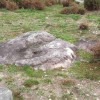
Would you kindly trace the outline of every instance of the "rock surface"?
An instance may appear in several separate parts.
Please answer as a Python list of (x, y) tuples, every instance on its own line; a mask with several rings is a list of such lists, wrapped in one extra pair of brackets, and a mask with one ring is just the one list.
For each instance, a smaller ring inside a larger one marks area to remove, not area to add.
[(84, 0), (74, 0), (80, 3), (84, 3)]
[(88, 52), (92, 53), (91, 48), (96, 45), (99, 41), (99, 40), (94, 39), (96, 40), (90, 39), (81, 39), (74, 45), (76, 45), (78, 49), (82, 49)]
[(8, 41), (0, 43), (0, 64), (8, 64), (25, 65), (30, 65), (37, 69), (39, 68), (42, 69), (51, 69), (55, 68), (62, 67), (66, 68), (70, 66), (76, 58), (75, 52), (76, 48), (76, 46), (68, 42), (66, 42), (60, 39), (57, 39), (52, 35), (46, 32), (42, 31), (38, 32), (28, 32)]
[(10, 90), (6, 88), (0, 87), (0, 100), (13, 100), (12, 94), (12, 90), (11, 92)]

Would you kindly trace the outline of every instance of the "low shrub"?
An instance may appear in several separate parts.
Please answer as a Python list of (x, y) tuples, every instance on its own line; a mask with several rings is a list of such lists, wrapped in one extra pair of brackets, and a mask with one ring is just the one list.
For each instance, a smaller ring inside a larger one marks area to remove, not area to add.
[(71, 79), (65, 79), (61, 81), (61, 84), (64, 86), (70, 86), (75, 85), (75, 80)]
[(79, 8), (77, 13), (83, 15), (85, 14), (86, 10), (83, 8)]
[(38, 85), (40, 83), (36, 80), (29, 79), (25, 81), (23, 85), (27, 87), (32, 87), (34, 85)]
[(98, 43), (96, 43), (93, 47), (92, 45), (91, 50), (93, 53), (93, 61), (100, 61), (100, 41), (99, 39)]
[(86, 13), (84, 12), (86, 12), (84, 8), (81, 8), (77, 6), (79, 5), (74, 2), (73, 2), (71, 3), (70, 3), (69, 7), (66, 7), (62, 9), (60, 13), (63, 14), (81, 14), (82, 15)]
[(19, 2), (18, 1), (19, 8), (23, 8), (27, 9), (27, 8), (31, 9), (34, 8), (34, 3), (32, 1), (28, 0), (23, 0)]
[(6, 1), (6, 9), (9, 10), (14, 10), (18, 9), (18, 6), (15, 2), (11, 1)]
[(79, 29), (82, 30), (88, 30), (89, 27), (87, 23), (82, 23), (79, 25)]
[(78, 10), (77, 8), (73, 7), (64, 7), (66, 8), (62, 9), (60, 13), (63, 14), (76, 14)]
[(100, 10), (100, 0), (84, 0), (84, 6), (87, 10), (91, 11), (92, 10)]
[(33, 2), (34, 4), (35, 9), (42, 10), (46, 7), (45, 6), (44, 3), (38, 0), (36, 0)]
[(73, 1), (71, 0), (63, 0), (62, 3), (63, 7), (67, 7), (71, 5), (69, 4)]

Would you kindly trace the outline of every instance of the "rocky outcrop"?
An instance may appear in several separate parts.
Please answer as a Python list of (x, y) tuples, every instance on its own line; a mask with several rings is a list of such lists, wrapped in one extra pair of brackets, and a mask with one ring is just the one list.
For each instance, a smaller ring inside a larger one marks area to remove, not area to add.
[(75, 52), (76, 48), (76, 46), (68, 42), (64, 41), (60, 39), (55, 38), (54, 36), (46, 32), (42, 31), (43, 32), (28, 32), (8, 41), (0, 43), (0, 64), (8, 64), (25, 65), (30, 65), (37, 69), (39, 68), (42, 69), (51, 69), (61, 67), (68, 68), (73, 62), (76, 58)]
[(99, 44), (99, 40), (95, 39), (96, 40), (85, 38), (78, 40), (75, 44), (79, 50), (80, 49), (81, 49), (87, 52), (88, 52), (92, 53), (91, 48), (93, 48), (98, 42)]

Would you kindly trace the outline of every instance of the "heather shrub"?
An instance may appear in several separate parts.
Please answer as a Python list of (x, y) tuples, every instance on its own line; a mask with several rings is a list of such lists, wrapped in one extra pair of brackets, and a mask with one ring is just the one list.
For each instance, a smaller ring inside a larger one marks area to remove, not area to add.
[(79, 8), (77, 13), (83, 15), (85, 14), (86, 10), (83, 8)]
[(99, 42), (95, 44), (95, 45), (91, 47), (91, 51), (93, 52), (93, 61), (100, 61), (100, 40)]
[(81, 15), (85, 14), (85, 9), (83, 8), (81, 8), (78, 6), (79, 5), (74, 2), (71, 2), (69, 6), (62, 9), (60, 13), (63, 14), (81, 14)]
[(58, 0), (0, 0), (0, 8), (5, 8), (9, 10), (14, 10), (19, 8), (30, 9), (34, 9), (43, 10), (45, 8), (45, 4), (47, 6), (51, 6), (58, 3)]
[(100, 10), (100, 0), (84, 0), (84, 6), (87, 10), (91, 11), (92, 10)]
[(38, 0), (36, 0), (33, 2), (34, 4), (35, 9), (42, 10), (46, 7), (45, 6), (44, 3)]
[(6, 0), (0, 0), (0, 8), (5, 8), (6, 6)]
[(82, 23), (79, 25), (79, 29), (82, 30), (88, 30), (89, 27), (87, 23)]
[(19, 7), (22, 8), (26, 8), (24, 9), (30, 8), (34, 8), (34, 4), (33, 1), (29, 0), (20, 0), (22, 1), (18, 2)]
[(15, 2), (11, 1), (6, 1), (6, 9), (9, 10), (14, 10), (18, 9), (18, 6)]
[(63, 9), (62, 9), (60, 13), (63, 14), (76, 14), (78, 12), (78, 8), (76, 7), (70, 6), (72, 7), (66, 7)]

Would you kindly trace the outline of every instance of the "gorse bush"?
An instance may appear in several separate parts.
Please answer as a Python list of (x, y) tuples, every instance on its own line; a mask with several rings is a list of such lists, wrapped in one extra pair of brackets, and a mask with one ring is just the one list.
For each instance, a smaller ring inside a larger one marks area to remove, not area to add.
[(84, 6), (87, 10), (91, 11), (92, 10), (100, 10), (100, 0), (84, 0)]

